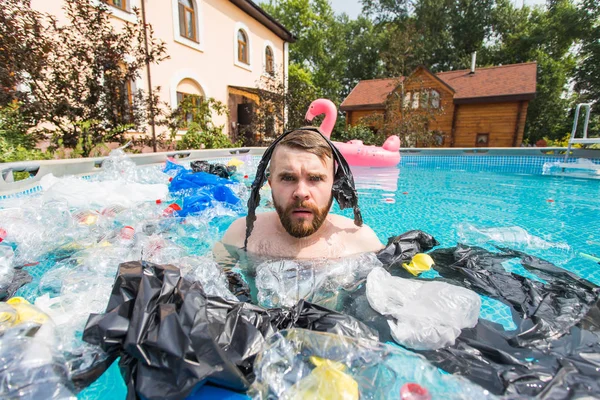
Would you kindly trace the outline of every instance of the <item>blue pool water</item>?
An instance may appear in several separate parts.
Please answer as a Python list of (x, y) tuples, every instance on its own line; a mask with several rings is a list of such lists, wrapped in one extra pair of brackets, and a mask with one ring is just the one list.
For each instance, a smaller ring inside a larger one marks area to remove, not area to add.
[[(479, 232), (505, 232), (506, 243), (496, 240), (495, 244), (506, 245), (548, 260), (593, 282), (600, 285), (600, 265), (581, 254), (600, 256), (600, 181), (538, 175), (536, 170), (519, 169), (515, 172), (490, 172), (466, 169), (451, 163), (445, 165), (438, 162), (422, 167), (406, 165), (399, 168), (380, 169), (354, 168), (364, 222), (370, 225), (385, 245), (388, 238), (412, 229), (420, 229), (433, 235), (443, 247), (455, 246), (459, 242), (481, 245), (493, 249)], [(102, 377), (78, 396), (82, 399), (124, 398), (126, 389), (115, 363)], [(504, 324), (506, 329), (515, 329), (507, 307), (492, 299), (484, 298), (480, 317)], [(222, 234), (233, 218), (215, 220), (218, 225), (213, 227), (217, 234)], [(505, 269), (531, 277), (519, 264), (506, 262)], [(335, 204), (333, 212), (351, 217), (352, 210), (342, 210)], [(191, 240), (189, 252), (199, 253)], [(433, 277), (436, 272), (430, 271), (424, 276)], [(202, 252), (210, 247), (202, 243)], [(516, 231), (522, 236), (510, 235)]]

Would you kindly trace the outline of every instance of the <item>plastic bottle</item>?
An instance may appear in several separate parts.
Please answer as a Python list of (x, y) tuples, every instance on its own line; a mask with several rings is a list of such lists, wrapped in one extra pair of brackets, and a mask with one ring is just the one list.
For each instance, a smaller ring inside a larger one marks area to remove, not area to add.
[(431, 396), (427, 390), (419, 384), (410, 382), (405, 384), (401, 387), (400, 394), (401, 400), (431, 400)]

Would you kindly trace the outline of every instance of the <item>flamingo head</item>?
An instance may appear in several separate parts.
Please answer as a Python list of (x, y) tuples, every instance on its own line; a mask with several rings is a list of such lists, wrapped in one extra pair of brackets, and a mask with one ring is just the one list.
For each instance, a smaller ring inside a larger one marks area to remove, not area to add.
[(306, 114), (305, 119), (310, 122), (317, 116), (322, 114), (331, 115), (336, 115), (337, 111), (335, 104), (331, 101), (327, 99), (317, 99), (311, 103)]

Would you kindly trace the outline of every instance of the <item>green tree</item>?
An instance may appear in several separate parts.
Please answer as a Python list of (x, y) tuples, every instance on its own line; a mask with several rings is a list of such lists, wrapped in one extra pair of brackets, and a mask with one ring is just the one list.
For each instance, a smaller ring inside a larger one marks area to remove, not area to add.
[(593, 117), (589, 127), (589, 135), (600, 136), (600, 32), (600, 5), (597, 1), (591, 0), (586, 0), (581, 3), (581, 10), (583, 14), (583, 21), (582, 25), (587, 29), (579, 51), (578, 56), (580, 63), (577, 68), (575, 77), (576, 81), (575, 87), (579, 95), (578, 101), (593, 103)]
[(110, 141), (125, 141), (124, 132), (133, 127), (140, 128), (146, 121), (145, 115), (149, 108), (156, 105), (155, 97), (140, 90), (134, 91), (131, 84), (139, 75), (146, 62), (155, 63), (165, 59), (166, 50), (162, 42), (154, 38), (152, 28), (145, 27), (149, 45), (147, 53), (144, 46), (144, 27), (139, 16), (136, 23), (126, 23), (119, 31), (112, 26), (110, 14), (103, 2), (94, 7), (86, 0), (73, 0), (65, 3), (66, 25), (60, 25), (53, 16), (39, 13), (32, 9), (29, 0), (6, 0), (0, 10), (0, 68), (3, 93), (0, 99), (1, 105), (18, 98), (22, 103), (21, 110), (39, 123), (49, 126), (48, 133), (56, 147), (59, 143), (72, 148), (81, 146), (83, 155), (87, 155), (100, 143)]

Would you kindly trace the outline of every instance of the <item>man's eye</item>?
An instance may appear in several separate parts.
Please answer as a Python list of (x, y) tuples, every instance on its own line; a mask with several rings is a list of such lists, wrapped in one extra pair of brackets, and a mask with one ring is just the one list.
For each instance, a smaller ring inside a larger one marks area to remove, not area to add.
[(310, 180), (314, 182), (318, 182), (323, 180), (321, 176), (312, 176), (311, 175)]
[(289, 176), (283, 176), (281, 179), (282, 181), (286, 181), (291, 182), (289, 181), (293, 181), (296, 179), (292, 176), (287, 175)]

